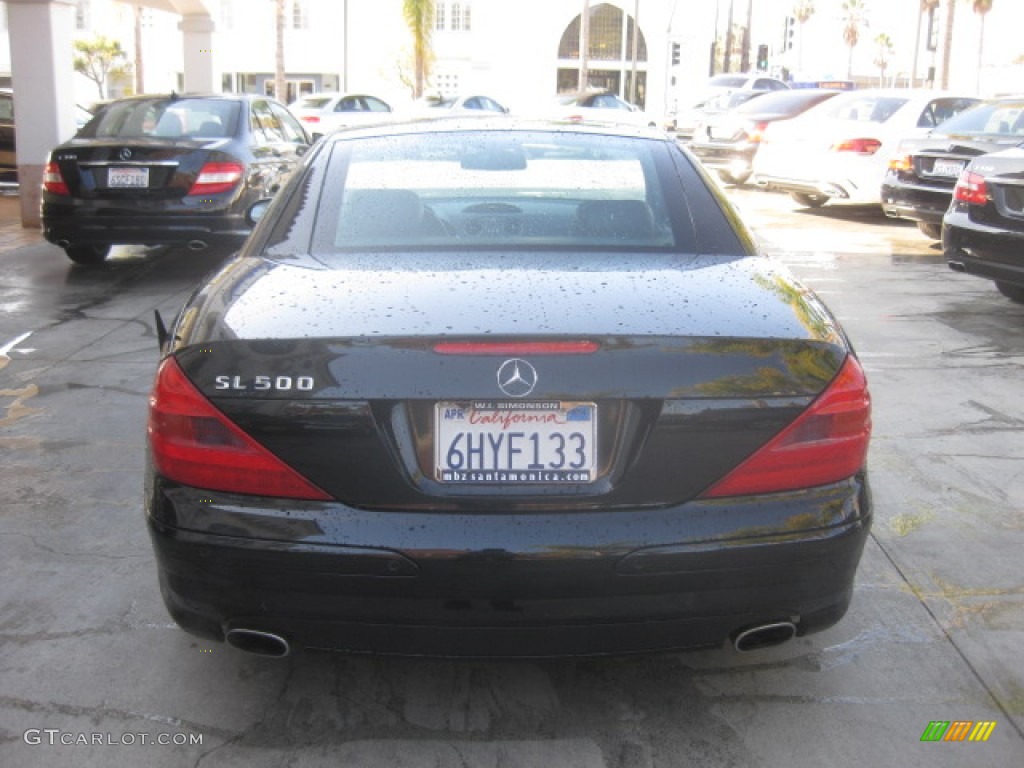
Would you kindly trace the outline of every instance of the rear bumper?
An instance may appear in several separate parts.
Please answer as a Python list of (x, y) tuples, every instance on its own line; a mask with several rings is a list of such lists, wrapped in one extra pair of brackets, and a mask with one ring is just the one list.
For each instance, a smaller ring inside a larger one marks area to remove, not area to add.
[(944, 215), (949, 207), (952, 191), (939, 191), (923, 188), (889, 184), (882, 185), (881, 192), (882, 207), (885, 214), (890, 217), (935, 224), (941, 224)]
[(43, 201), (42, 210), (43, 237), (48, 241), (61, 246), (76, 245), (139, 244), (146, 245), (183, 244), (197, 239), (207, 243), (240, 243), (250, 232), (251, 226), (246, 222), (244, 212), (221, 208), (206, 210), (196, 210), (199, 206), (179, 206), (175, 209), (157, 212), (150, 206), (148, 210), (134, 210), (124, 207), (111, 207), (93, 210), (79, 206), (54, 204)]
[(993, 227), (971, 220), (966, 212), (951, 210), (944, 220), (942, 241), (944, 254), (951, 269), (1009, 285), (1024, 287), (1024, 232), (1017, 232), (1001, 227)]
[(162, 595), (172, 616), (185, 630), (219, 640), (231, 628), (277, 633), (299, 646), (406, 655), (515, 657), (609, 654), (719, 645), (741, 628), (778, 621), (794, 621), (799, 635), (823, 629), (841, 619), (849, 604), (855, 572), (871, 524), (870, 494), (864, 477), (804, 492), (713, 502), (694, 502), (670, 508), (587, 512), (473, 515), (423, 512), (374, 512), (332, 503), (289, 506), (155, 483), (149, 498), (149, 527), (157, 558)]

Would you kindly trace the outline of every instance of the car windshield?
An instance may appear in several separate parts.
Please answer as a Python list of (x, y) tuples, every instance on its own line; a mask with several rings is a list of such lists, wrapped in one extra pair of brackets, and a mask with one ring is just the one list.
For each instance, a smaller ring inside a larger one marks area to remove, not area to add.
[(854, 93), (833, 98), (823, 104), (815, 114), (831, 118), (862, 122), (883, 123), (895, 114), (909, 99), (905, 97), (870, 94), (858, 94)]
[(333, 148), (324, 195), (315, 221), (314, 252), (328, 253), (371, 248), (425, 248), (534, 247), (662, 249), (676, 245), (663, 185), (679, 178), (662, 169), (671, 165), (665, 142), (598, 135), (518, 132), (457, 134), (438, 132), (338, 141)]
[(79, 132), (79, 137), (90, 138), (166, 138), (191, 137), (214, 138), (234, 135), (237, 128), (240, 106), (239, 102), (224, 99), (178, 98), (161, 98), (157, 99), (129, 99), (108, 104)]
[(937, 132), (949, 134), (989, 134), (1013, 136), (1024, 136), (1024, 100), (980, 104), (957, 115), (939, 124)]

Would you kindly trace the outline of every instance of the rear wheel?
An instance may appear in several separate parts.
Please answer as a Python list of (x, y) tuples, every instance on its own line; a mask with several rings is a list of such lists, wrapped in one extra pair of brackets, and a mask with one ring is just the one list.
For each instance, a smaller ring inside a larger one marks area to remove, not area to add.
[(930, 222), (918, 221), (917, 225), (921, 233), (927, 237), (936, 240), (941, 240), (941, 224)]
[(70, 260), (78, 264), (84, 264), (89, 265), (102, 263), (106, 258), (109, 253), (111, 245), (86, 245), (84, 246), (67, 246), (65, 249), (67, 255)]
[(736, 174), (724, 171), (720, 171), (719, 174), (720, 178), (726, 183), (736, 185), (742, 185), (748, 180), (751, 174), (750, 172), (743, 172)]
[(818, 195), (805, 193), (791, 192), (791, 198), (799, 204), (806, 207), (815, 208), (821, 207), (827, 202), (828, 198), (823, 195)]
[(998, 290), (1005, 296), (1015, 302), (1020, 303), (1024, 303), (1024, 286), (1015, 285), (1003, 282), (997, 281), (995, 283)]

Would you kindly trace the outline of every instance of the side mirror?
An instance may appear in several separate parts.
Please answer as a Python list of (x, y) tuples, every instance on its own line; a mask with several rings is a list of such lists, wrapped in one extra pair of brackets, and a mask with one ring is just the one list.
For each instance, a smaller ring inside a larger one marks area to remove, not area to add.
[(255, 226), (264, 216), (273, 199), (265, 198), (257, 201), (249, 207), (246, 213), (246, 220), (250, 225)]

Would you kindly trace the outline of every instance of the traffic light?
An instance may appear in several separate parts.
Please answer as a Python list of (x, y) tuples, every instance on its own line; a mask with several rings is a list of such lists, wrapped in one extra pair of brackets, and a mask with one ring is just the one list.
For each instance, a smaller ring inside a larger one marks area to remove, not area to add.
[(796, 23), (795, 17), (789, 16), (785, 16), (785, 23), (782, 51), (792, 50), (793, 46)]
[(760, 71), (767, 71), (768, 67), (768, 44), (761, 44), (758, 46), (757, 57), (757, 69)]
[(680, 43), (672, 43), (671, 52), (671, 65), (676, 66), (680, 64)]

